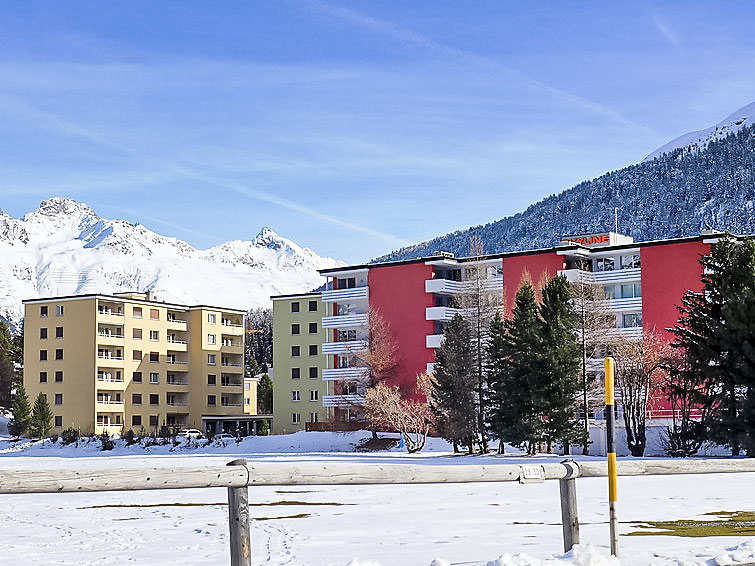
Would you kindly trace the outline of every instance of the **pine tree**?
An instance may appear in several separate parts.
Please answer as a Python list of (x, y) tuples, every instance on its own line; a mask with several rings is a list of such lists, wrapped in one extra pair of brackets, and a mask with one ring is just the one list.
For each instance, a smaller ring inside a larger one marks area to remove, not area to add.
[(475, 390), (476, 382), (473, 365), (471, 337), (468, 323), (457, 313), (444, 329), (444, 338), (440, 346), (436, 351), (436, 361), (434, 367), (434, 377), (431, 408), (435, 416), (437, 430), (439, 434), (454, 444), (455, 450), (460, 444), (467, 446), (470, 452), (473, 452), (474, 439), (477, 433), (477, 418), (475, 398)]
[(48, 434), (52, 426), (52, 411), (45, 394), (39, 393), (35, 401), (31, 414), (31, 420), (30, 431), (32, 435), (40, 439)]
[(575, 333), (575, 315), (571, 307), (569, 283), (561, 276), (550, 280), (543, 289), (543, 299), (540, 309), (539, 332), (541, 340), (540, 350), (537, 354), (539, 361), (537, 365), (540, 371), (536, 383), (540, 385), (539, 398), (535, 399), (535, 405), (542, 408), (544, 415), (543, 426), (549, 449), (556, 440), (562, 442), (565, 453), (569, 453), (570, 443), (584, 442), (585, 431), (577, 416), (577, 400), (580, 389), (581, 349)]
[(267, 373), (262, 375), (257, 385), (257, 409), (259, 414), (272, 414), (273, 410), (273, 383), (268, 374)]
[(9, 433), (15, 437), (19, 437), (30, 433), (31, 419), (31, 408), (29, 399), (22, 383), (17, 386), (13, 397), (12, 406), (12, 419), (9, 423)]
[(4, 322), (0, 319), (0, 407), (8, 407), (11, 401), (11, 392), (15, 377), (15, 371), (12, 359), (13, 339), (8, 328)]

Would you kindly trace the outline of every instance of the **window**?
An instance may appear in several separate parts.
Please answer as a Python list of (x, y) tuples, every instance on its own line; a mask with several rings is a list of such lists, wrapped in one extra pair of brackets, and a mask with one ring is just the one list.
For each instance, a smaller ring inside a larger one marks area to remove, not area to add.
[(297, 302), (292, 302), (291, 305), (291, 312), (294, 313), (299, 313), (300, 311), (300, 304), (297, 300)]
[(291, 368), (291, 375), (292, 379), (299, 379), (300, 377), (300, 368)]
[(210, 345), (215, 345), (216, 343), (216, 335), (214, 334), (208, 334), (207, 337), (207, 343)]
[(150, 363), (159, 363), (159, 352), (150, 352), (149, 355), (149, 359)]
[(640, 268), (640, 256), (638, 252), (633, 254), (626, 254), (621, 256), (620, 261), (621, 269), (636, 268)]
[(317, 390), (310, 390), (310, 401), (318, 401), (319, 399), (319, 391)]
[(48, 335), (48, 329), (46, 328), (40, 328), (40, 339), (47, 339)]
[(63, 382), (63, 371), (56, 371), (55, 374), (55, 382), (59, 382), (57, 383)]
[(55, 333), (55, 337), (58, 338), (63, 338), (63, 327), (56, 327)]
[(341, 342), (342, 341), (355, 341), (357, 338), (356, 330), (339, 330), (337, 336), (337, 341)]
[(299, 357), (300, 355), (300, 346), (296, 345), (298, 346), (292, 346), (291, 349), (291, 356), (294, 357)]
[(142, 338), (142, 329), (140, 328), (133, 328), (132, 333), (133, 338), (136, 339), (141, 340)]
[(62, 305), (56, 305), (56, 316), (60, 317), (63, 316), (64, 312), (64, 306)]
[(57, 428), (61, 428), (62, 426), (62, 416), (55, 416), (54, 419), (54, 426)]
[(208, 365), (216, 365), (216, 355), (214, 354), (208, 354)]
[(149, 426), (153, 427), (157, 427), (158, 425), (158, 416), (156, 415), (150, 415), (149, 418)]
[(132, 415), (132, 426), (141, 426), (142, 423), (140, 415)]
[(292, 413), (292, 424), (300, 424), (301, 420), (301, 416), (300, 413)]
[(316, 334), (318, 331), (318, 325), (316, 322), (313, 322), (309, 323), (309, 333), (312, 334)]
[(142, 372), (136, 371), (132, 373), (132, 381), (137, 383), (141, 383), (142, 381)]
[(46, 383), (47, 381), (47, 372), (40, 372), (39, 377), (40, 384), (41, 383)]
[(137, 393), (133, 393), (132, 396), (132, 404), (135, 405), (141, 405), (142, 403), (142, 395)]
[(247, 405), (251, 405), (251, 399), (249, 397), (245, 397), (244, 400), (244, 404)]
[(244, 385), (244, 390), (247, 391), (251, 391), (251, 384), (249, 382), (245, 382)]
[(316, 367), (309, 367), (309, 378), (317, 378), (318, 376), (318, 368)]
[(159, 382), (159, 373), (157, 372), (151, 372), (150, 375), (150, 383), (153, 384), (158, 384)]
[(140, 319), (143, 318), (142, 308), (140, 307), (133, 307), (132, 312), (133, 319), (134, 318)]
[(641, 297), (641, 283), (630, 283), (628, 284), (621, 284), (621, 298), (628, 298)]
[(47, 350), (40, 350), (40, 355), (39, 357), (40, 361), (46, 361), (48, 358), (48, 354)]
[(292, 393), (292, 401), (296, 401), (294, 402), (300, 401), (300, 391), (296, 390), (294, 390), (290, 393)]
[(315, 300), (310, 300), (308, 310), (309, 308), (309, 312), (317, 312), (318, 310), (318, 302)]
[(595, 270), (600, 272), (601, 271), (614, 271), (614, 257), (606, 257), (604, 258), (599, 258), (595, 260)]
[(150, 319), (153, 320), (159, 320), (159, 309), (150, 309)]
[(61, 348), (59, 348), (55, 350), (55, 359), (58, 360), (63, 360), (63, 349)]
[(298, 324), (292, 324), (291, 327), (291, 334), (294, 335), (299, 335), (300, 333), (300, 325)]
[(356, 305), (352, 303), (342, 304), (344, 303), (338, 303), (337, 308), (337, 315), (343, 315), (352, 314), (356, 313)]
[(216, 406), (216, 395), (208, 395), (207, 400), (207, 405), (210, 406)]
[(352, 277), (350, 278), (339, 278), (337, 281), (337, 285), (338, 289), (356, 288), (356, 278)]
[(61, 405), (63, 402), (63, 397), (62, 393), (56, 393), (54, 397), (54, 404), (57, 405)]
[(319, 415), (317, 412), (314, 412), (310, 413), (310, 422), (313, 423), (317, 423), (318, 421)]
[(216, 314), (214, 313), (208, 313), (208, 323), (211, 324), (216, 324)]
[(149, 401), (150, 405), (158, 405), (159, 403), (159, 394), (150, 394), (149, 397)]
[(150, 330), (149, 339), (152, 341), (159, 341), (159, 331), (155, 330)]
[(625, 328), (629, 328), (642, 327), (642, 317), (641, 313), (628, 313), (622, 315), (622, 326)]
[(317, 356), (318, 354), (318, 347), (315, 343), (315, 345), (309, 345), (309, 355), (312, 356)]
[(215, 374), (209, 374), (207, 379), (208, 385), (216, 385), (217, 381), (217, 378)]
[(616, 290), (614, 285), (605, 285), (603, 288), (604, 294), (606, 298), (611, 299), (615, 299), (616, 297)]
[(40, 309), (40, 317), (44, 318), (48, 316), (48, 306), (41, 306)]

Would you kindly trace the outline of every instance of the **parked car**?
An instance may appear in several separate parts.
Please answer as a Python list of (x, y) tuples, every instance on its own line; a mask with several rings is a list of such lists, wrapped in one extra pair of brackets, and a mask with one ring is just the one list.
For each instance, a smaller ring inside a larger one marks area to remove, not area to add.
[(200, 430), (196, 429), (186, 429), (179, 432), (178, 436), (189, 438), (200, 439), (205, 437)]
[(215, 440), (223, 443), (224, 444), (235, 439), (234, 435), (227, 433), (220, 433), (215, 435), (214, 434), (213, 440)]

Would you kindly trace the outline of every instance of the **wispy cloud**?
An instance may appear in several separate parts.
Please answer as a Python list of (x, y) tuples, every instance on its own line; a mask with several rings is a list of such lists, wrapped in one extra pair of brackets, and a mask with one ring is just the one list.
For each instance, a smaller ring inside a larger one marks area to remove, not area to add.
[(654, 26), (661, 34), (664, 37), (672, 44), (678, 47), (680, 42), (678, 37), (661, 19), (657, 14), (651, 14), (651, 20)]

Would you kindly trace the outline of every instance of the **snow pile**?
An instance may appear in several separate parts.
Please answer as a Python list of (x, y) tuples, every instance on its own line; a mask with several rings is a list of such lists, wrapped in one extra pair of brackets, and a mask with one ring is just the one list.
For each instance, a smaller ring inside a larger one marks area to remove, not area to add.
[(38, 210), (16, 219), (0, 211), (0, 317), (17, 327), (23, 315), (21, 300), (45, 296), (151, 290), (157, 300), (185, 304), (208, 304), (243, 309), (269, 305), (269, 295), (301, 292), (320, 286), (324, 281), (316, 271), (345, 264), (330, 258), (324, 258), (264, 227), (252, 241), (233, 241), (202, 251), (178, 239), (162, 236), (139, 224), (101, 218), (87, 205), (56, 196), (44, 201)]
[(593, 545), (588, 544), (586, 545), (578, 545), (566, 554), (548, 559), (538, 559), (525, 554), (517, 554), (515, 555), (505, 554), (501, 556), (496, 560), (487, 563), (487, 566), (565, 566), (569, 565), (576, 566), (619, 566), (620, 562), (617, 558), (606, 554)]

